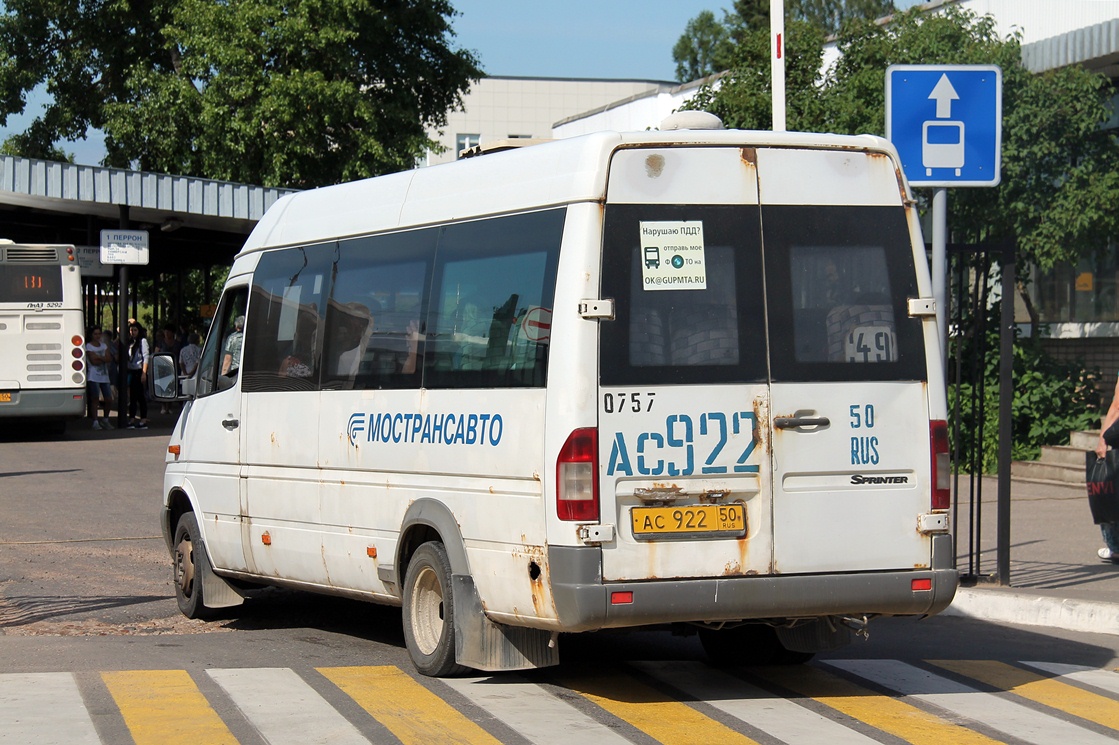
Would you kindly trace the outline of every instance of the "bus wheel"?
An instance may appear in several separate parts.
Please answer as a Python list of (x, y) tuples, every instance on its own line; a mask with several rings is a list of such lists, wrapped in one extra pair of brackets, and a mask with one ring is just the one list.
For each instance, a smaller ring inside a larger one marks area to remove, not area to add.
[(202, 563), (208, 561), (203, 550), (196, 518), (193, 512), (187, 512), (180, 517), (175, 530), (173, 545), (173, 580), (178, 607), (183, 615), (192, 619), (209, 618), (213, 613), (204, 604), (201, 575)]
[(701, 644), (711, 664), (721, 667), (738, 666), (756, 666), (777, 664), (781, 656), (785, 651), (778, 638), (775, 629), (765, 624), (744, 624), (736, 627), (721, 629), (701, 628), (698, 633)]
[(467, 669), (455, 662), (455, 640), (454, 605), (451, 588), (451, 566), (444, 546), (438, 542), (427, 542), (420, 546), (408, 564), (403, 593), (403, 629), (407, 648), (414, 665), (421, 674), (438, 677), (460, 674)]

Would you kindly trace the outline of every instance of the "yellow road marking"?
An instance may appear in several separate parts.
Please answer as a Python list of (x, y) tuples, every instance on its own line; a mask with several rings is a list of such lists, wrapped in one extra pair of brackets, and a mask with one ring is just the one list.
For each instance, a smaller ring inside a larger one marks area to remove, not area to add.
[(163, 745), (209, 743), (237, 743), (236, 739), (213, 709), (185, 670), (103, 672), (101, 676), (118, 707), (137, 745)]
[(1048, 706), (1119, 731), (1119, 702), (1046, 676), (1027, 671), (1005, 663), (994, 661), (951, 660), (947, 661), (929, 661), (934, 665)]
[(591, 674), (583, 676), (559, 676), (552, 681), (578, 693), (607, 711), (666, 745), (698, 745), (742, 743), (747, 744), (756, 742), (681, 702), (674, 700), (656, 689), (630, 676), (619, 673)]
[(860, 686), (845, 679), (815, 668), (803, 667), (786, 668), (774, 667), (756, 669), (752, 671), (771, 682), (821, 703), (870, 726), (915, 744), (940, 745), (947, 742), (955, 745), (995, 743), (999, 742), (895, 698)]
[(317, 670), (353, 699), (406, 745), (428, 745), (432, 743), (457, 743), (473, 745), (494, 745), (500, 743), (494, 737), (395, 666), (318, 667)]

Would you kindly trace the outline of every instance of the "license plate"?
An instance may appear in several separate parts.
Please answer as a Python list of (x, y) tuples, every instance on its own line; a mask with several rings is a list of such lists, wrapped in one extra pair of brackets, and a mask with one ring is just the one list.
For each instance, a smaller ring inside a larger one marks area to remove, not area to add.
[(12, 400), (12, 394), (9, 392), (0, 392), (0, 403), (10, 403)]
[(706, 534), (724, 536), (745, 535), (746, 523), (744, 507), (740, 504), (708, 505), (649, 507), (634, 507), (631, 512), (631, 520), (635, 537), (646, 538), (662, 536)]

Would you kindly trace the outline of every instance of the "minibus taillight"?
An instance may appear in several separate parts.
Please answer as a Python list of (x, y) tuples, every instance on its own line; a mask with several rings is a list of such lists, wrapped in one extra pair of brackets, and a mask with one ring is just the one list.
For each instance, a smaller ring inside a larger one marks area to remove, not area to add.
[(931, 503), (931, 509), (948, 509), (951, 504), (950, 481), (951, 472), (950, 465), (948, 432), (947, 421), (933, 419), (930, 423), (931, 465), (932, 476)]
[(567, 439), (559, 454), (557, 461), (557, 513), (560, 520), (581, 521), (597, 521), (599, 517), (599, 492), (597, 480), (598, 465), (597, 458), (597, 428), (583, 428), (574, 430)]

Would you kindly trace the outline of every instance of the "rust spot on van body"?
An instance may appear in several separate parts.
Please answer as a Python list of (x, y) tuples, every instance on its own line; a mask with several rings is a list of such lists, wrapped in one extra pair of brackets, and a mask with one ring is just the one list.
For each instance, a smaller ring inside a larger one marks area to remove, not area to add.
[(763, 432), (767, 427), (763, 426), (767, 421), (767, 411), (762, 398), (755, 398), (752, 406), (755, 417), (755, 425), (752, 435), (756, 450), (763, 455), (767, 452), (768, 444)]
[(740, 149), (741, 160), (749, 166), (756, 168), (757, 164), (757, 149), (754, 147), (744, 147)]
[[(539, 618), (556, 616), (554, 602), (544, 584), (547, 567), (546, 553), (542, 546), (525, 546), (525, 555), (529, 560), (527, 570), (529, 576), (531, 597), (535, 617)], [(549, 613), (547, 604), (551, 604), (551, 612)]]
[(659, 178), (663, 173), (665, 162), (664, 156), (658, 153), (648, 154), (645, 160), (646, 175), (650, 178)]

